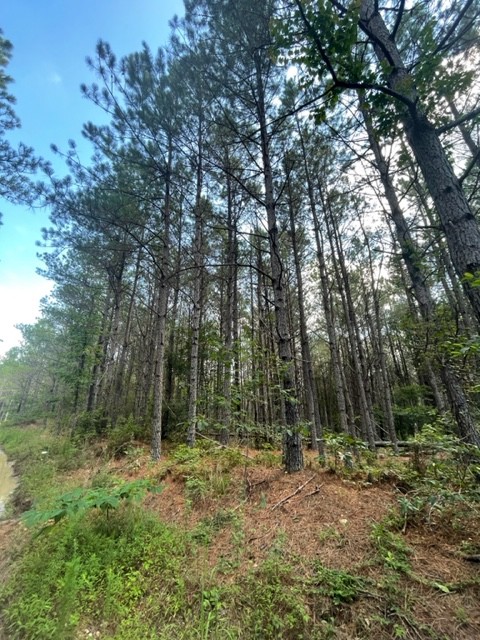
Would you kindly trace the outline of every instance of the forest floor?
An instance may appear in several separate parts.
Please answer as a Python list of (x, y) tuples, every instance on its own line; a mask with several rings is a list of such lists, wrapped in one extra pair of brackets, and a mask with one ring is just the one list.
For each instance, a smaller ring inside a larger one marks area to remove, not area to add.
[[(391, 638), (471, 640), (480, 637), (480, 564), (471, 561), (480, 550), (479, 509), (470, 501), (420, 500), (418, 490), (413, 495), (409, 459), (386, 454), (348, 470), (333, 461), (322, 467), (313, 453), (306, 453), (306, 469), (290, 476), (281, 469), (279, 453), (273, 450), (257, 451), (245, 448), (222, 448), (213, 444), (193, 452), (182, 446), (170, 448), (159, 463), (153, 464), (144, 445), (132, 442), (117, 456), (106, 455), (107, 444), (96, 443), (82, 463), (60, 472), (57, 463), (55, 482), (62, 478), (62, 489), (110, 486), (110, 480), (132, 483), (142, 478), (162, 487), (161, 493), (147, 493), (140, 509), (176, 529), (170, 545), (175, 556), (175, 540), (185, 534), (188, 540), (169, 592), (177, 588), (181, 576), (184, 593), (163, 620), (145, 623), (149, 609), (147, 587), (132, 600), (144, 622), (131, 622), (131, 613), (105, 604), (109, 596), (100, 591), (94, 596), (104, 601), (101, 623), (86, 603), (65, 622), (61, 605), (54, 601), (49, 615), (63, 621), (52, 636), (46, 625), (44, 635), (31, 629), (14, 603), (21, 598), (13, 589), (7, 595), (9, 631), (4, 638), (99, 638), (125, 640), (165, 638), (291, 638), (344, 639)], [(0, 572), (18, 574), (33, 534), (18, 519), (12, 517), (0, 527)], [(28, 505), (28, 497), (21, 485), (12, 502), (20, 511)], [(168, 567), (155, 576), (148, 567), (150, 586), (157, 579), (167, 582)], [(59, 575), (66, 584), (71, 555)], [(431, 496), (439, 491), (432, 485)]]

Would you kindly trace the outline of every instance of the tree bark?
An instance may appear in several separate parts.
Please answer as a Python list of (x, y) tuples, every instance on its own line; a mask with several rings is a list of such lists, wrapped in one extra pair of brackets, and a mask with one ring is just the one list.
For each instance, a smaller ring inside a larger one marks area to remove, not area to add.
[[(361, 0), (359, 27), (371, 38), (377, 59), (386, 71), (388, 87), (402, 97), (406, 104), (400, 107), (402, 111), (401, 119), (403, 123), (407, 139), (424, 177), (427, 187), (432, 198), (444, 231), (453, 265), (460, 280), (469, 272), (474, 274), (480, 270), (480, 229), (461, 185), (455, 174), (435, 128), (422, 109), (412, 74), (405, 67), (394, 37), (389, 31), (381, 15), (376, 0)], [(467, 282), (462, 282), (478, 323), (480, 321), (480, 287), (473, 287)]]
[(154, 367), (153, 406), (151, 453), (153, 460), (158, 461), (161, 456), (162, 432), (162, 415), (163, 411), (166, 333), (166, 323), (169, 291), (170, 251), (171, 201), (171, 186), (173, 151), (173, 143), (170, 136), (168, 142), (165, 190), (163, 213), (163, 232), (158, 275), (158, 288), (155, 312), (156, 316), (155, 330), (156, 352)]
[(310, 425), (310, 445), (311, 449), (323, 455), (324, 451), (323, 440), (323, 428), (320, 415), (319, 401), (314, 378), (310, 345), (307, 329), (307, 321), (305, 309), (304, 286), (297, 237), (293, 196), (290, 178), (288, 176), (287, 181), (288, 204), (290, 223), (290, 229), (297, 287), (302, 361), (302, 367), (307, 409), (307, 414)]
[[(370, 143), (375, 159), (395, 227), (397, 240), (402, 252), (402, 256), (405, 263), (425, 326), (427, 331), (432, 331), (435, 324), (435, 305), (419, 260), (419, 252), (403, 214), (387, 165), (375, 136), (371, 119), (365, 105), (361, 103), (363, 115)], [(441, 373), (452, 407), (457, 423), (460, 435), (473, 444), (480, 445), (480, 437), (468, 407), (468, 401), (461, 384), (451, 364), (445, 356), (440, 356), (439, 363)]]
[(297, 395), (294, 383), (293, 356), (291, 345), (291, 337), (288, 330), (288, 313), (285, 294), (285, 272), (281, 257), (274, 190), (273, 174), (270, 155), (270, 147), (266, 116), (266, 111), (261, 59), (265, 55), (263, 51), (258, 50), (254, 52), (256, 95), (256, 108), (261, 140), (261, 150), (267, 219), (268, 235), (270, 251), (270, 261), (275, 313), (275, 326), (278, 354), (281, 364), (282, 394), (285, 410), (284, 455), (285, 470), (289, 473), (300, 471), (304, 466), (301, 434), (299, 430), (299, 423), (297, 405)]

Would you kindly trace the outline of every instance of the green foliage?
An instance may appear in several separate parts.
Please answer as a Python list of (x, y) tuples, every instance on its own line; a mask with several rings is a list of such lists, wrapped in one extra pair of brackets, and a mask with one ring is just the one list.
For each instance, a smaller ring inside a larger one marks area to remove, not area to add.
[(269, 445), (265, 445), (261, 451), (255, 456), (255, 464), (268, 467), (275, 468), (282, 466), (282, 455), (276, 451), (272, 449)]
[(108, 442), (108, 450), (117, 457), (125, 454), (133, 441), (137, 439), (144, 439), (146, 434), (144, 426), (135, 420), (132, 415), (127, 418), (119, 418), (114, 427), (110, 428), (107, 432)]
[(20, 121), (14, 110), (15, 98), (9, 92), (9, 84), (13, 81), (6, 71), (11, 58), (13, 48), (11, 42), (4, 37), (2, 29), (0, 32), (0, 197), (15, 203), (33, 203), (34, 188), (27, 175), (34, 172), (40, 163), (33, 155), (33, 150), (20, 142), (17, 148), (11, 145), (6, 136), (7, 132), (20, 127)]
[(396, 429), (400, 438), (406, 438), (413, 435), (415, 431), (419, 429), (436, 418), (437, 412), (425, 403), (425, 399), (427, 392), (426, 387), (416, 384), (397, 386), (394, 390), (394, 403), (393, 410)]
[(191, 533), (192, 539), (201, 544), (207, 545), (210, 544), (214, 536), (221, 530), (230, 525), (239, 523), (239, 518), (235, 511), (228, 509), (221, 509), (214, 514), (213, 516), (202, 519), (196, 527)]
[(345, 571), (327, 568), (318, 563), (315, 570), (314, 584), (319, 593), (332, 599), (334, 605), (339, 605), (345, 603), (349, 603), (353, 601), (366, 591), (366, 584), (364, 580)]
[(470, 337), (465, 337), (459, 336), (454, 339), (444, 341), (445, 347), (452, 358), (460, 358), (475, 357), (480, 350), (480, 336), (476, 335)]
[(372, 528), (371, 538), (374, 545), (380, 558), (386, 567), (398, 572), (409, 573), (410, 569), (409, 557), (411, 552), (400, 535), (392, 531), (392, 521), (386, 520), (376, 524)]
[(102, 410), (98, 408), (98, 410), (87, 412), (87, 411), (80, 413), (75, 416), (72, 431), (73, 437), (77, 439), (90, 438), (102, 435), (106, 430), (108, 426), (108, 421)]
[(425, 425), (419, 433), (411, 439), (413, 451), (412, 464), (412, 470), (415, 480), (427, 484), (432, 489), (452, 490), (459, 489), (476, 494), (478, 486), (478, 475), (480, 471), (480, 453), (477, 447), (464, 443), (448, 431), (448, 424), (443, 421), (437, 420), (437, 422)]
[(230, 485), (230, 478), (227, 474), (213, 470), (207, 470), (200, 476), (190, 476), (186, 477), (185, 486), (185, 493), (188, 503), (193, 506), (197, 505), (209, 497), (214, 497), (224, 495)]
[(210, 441), (203, 441), (200, 446), (191, 448), (185, 445), (179, 445), (170, 454), (173, 464), (169, 463), (169, 469), (185, 479), (185, 495), (191, 507), (199, 504), (206, 499), (224, 495), (228, 489), (231, 482), (230, 471), (234, 468), (249, 462), (241, 452), (234, 448), (227, 448)]
[[(185, 554), (185, 538), (180, 532), (159, 522), (156, 518), (129, 505), (125, 508), (119, 509), (107, 520), (95, 512), (83, 512), (64, 520), (47, 535), (33, 538), (14, 574), (2, 594), (8, 637), (14, 640), (25, 638), (32, 640), (49, 640), (53, 638), (71, 638), (83, 618), (106, 635), (121, 623), (123, 637), (138, 638), (137, 630), (148, 627), (147, 621), (173, 615), (179, 609), (187, 606), (184, 584), (180, 567)], [(135, 607), (143, 602), (142, 612), (135, 612)]]
[(208, 489), (207, 482), (203, 479), (196, 477), (187, 477), (185, 483), (185, 493), (186, 499), (190, 504), (195, 505), (199, 503), (205, 499), (208, 493)]
[(171, 453), (171, 458), (177, 463), (183, 464), (186, 463), (195, 463), (199, 461), (205, 453), (204, 449), (197, 447), (190, 447), (184, 444), (180, 444)]
[(352, 468), (355, 458), (359, 459), (362, 452), (365, 454), (367, 453), (367, 447), (364, 442), (348, 434), (341, 433), (325, 432), (324, 438), (326, 454), (333, 458), (333, 467), (336, 471), (339, 463), (343, 463), (345, 467)]
[(27, 427), (7, 425), (0, 425), (0, 442), (2, 447), (10, 458), (14, 459), (20, 462), (26, 460), (38, 459), (45, 447), (53, 443), (53, 438), (50, 431), (37, 425), (31, 425)]
[(20, 483), (15, 491), (12, 499), (13, 507), (16, 512), (21, 512), (31, 507), (32, 503), (43, 506), (53, 499), (60, 491), (64, 491), (71, 486), (71, 480), (65, 478), (64, 473), (77, 469), (86, 463), (89, 455), (85, 447), (72, 441), (69, 437), (62, 434), (55, 434), (49, 429), (33, 425), (25, 427), (0, 426), (0, 444), (10, 458), (16, 462), (16, 469), (20, 477)]
[(446, 426), (440, 421), (426, 425), (412, 440), (412, 452), (410, 465), (401, 474), (404, 493), (398, 500), (400, 515), (404, 530), (410, 525), (416, 525), (424, 523), (431, 525), (442, 520), (448, 521), (450, 527), (466, 525), (468, 519), (476, 513), (480, 499), (478, 479), (480, 475), (480, 453), (476, 447), (463, 443), (446, 430)]
[(230, 471), (237, 467), (253, 463), (246, 458), (238, 448), (217, 447), (211, 451), (210, 455), (212, 460), (213, 460), (217, 471), (226, 472)]
[(241, 637), (248, 638), (252, 640), (275, 640), (279, 638), (297, 640), (309, 638), (310, 615), (302, 594), (302, 589), (296, 572), (292, 566), (281, 561), (278, 557), (272, 556), (257, 568), (252, 570), (233, 587), (230, 592), (230, 597), (234, 597), (238, 618), (244, 628), (244, 633)]
[(61, 520), (92, 509), (98, 509), (108, 514), (111, 510), (116, 509), (124, 502), (137, 502), (141, 500), (147, 491), (159, 492), (162, 487), (153, 487), (150, 480), (136, 480), (113, 487), (102, 487), (86, 489), (78, 488), (59, 497), (49, 510), (31, 510), (25, 513), (23, 517), (24, 523), (28, 526), (44, 525), (52, 520), (55, 525)]
[(472, 288), (479, 287), (480, 287), (480, 272), (470, 273), (471, 272), (466, 272), (463, 278), (464, 282), (468, 283)]

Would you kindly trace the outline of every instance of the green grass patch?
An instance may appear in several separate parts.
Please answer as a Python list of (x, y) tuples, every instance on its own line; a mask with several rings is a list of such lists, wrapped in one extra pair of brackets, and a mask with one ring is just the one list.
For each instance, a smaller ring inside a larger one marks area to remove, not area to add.
[(140, 626), (160, 617), (165, 618), (187, 607), (186, 596), (181, 568), (186, 552), (186, 537), (179, 531), (160, 522), (152, 515), (130, 505), (111, 513), (108, 518), (102, 513), (84, 513), (64, 520), (46, 533), (32, 539), (2, 595), (8, 637), (14, 640), (24, 638), (31, 640), (64, 639), (72, 637), (80, 623), (107, 631), (114, 630), (121, 622), (123, 626), (131, 624), (130, 617), (136, 617)]
[(89, 455), (85, 447), (75, 442), (67, 435), (57, 434), (47, 428), (33, 425), (23, 427), (17, 426), (0, 426), (0, 445), (6, 453), (9, 459), (15, 461), (15, 469), (19, 476), (20, 482), (13, 495), (9, 509), (14, 515), (21, 513), (32, 506), (44, 508), (60, 494), (75, 486), (76, 481), (69, 478), (68, 474), (84, 466), (89, 459)]
[(314, 583), (319, 593), (332, 599), (334, 605), (338, 605), (352, 602), (362, 594), (366, 592), (367, 585), (363, 579), (343, 570), (330, 569), (318, 563), (315, 573)]

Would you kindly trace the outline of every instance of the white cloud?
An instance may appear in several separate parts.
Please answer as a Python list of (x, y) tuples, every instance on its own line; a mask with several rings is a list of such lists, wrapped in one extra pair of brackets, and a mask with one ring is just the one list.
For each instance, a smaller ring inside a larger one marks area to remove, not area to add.
[(0, 284), (0, 357), (6, 353), (9, 349), (20, 344), (22, 334), (15, 328), (15, 324), (33, 324), (40, 314), (39, 307), (41, 298), (51, 293), (52, 282), (38, 276), (28, 279), (23, 279), (13, 276)]

